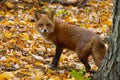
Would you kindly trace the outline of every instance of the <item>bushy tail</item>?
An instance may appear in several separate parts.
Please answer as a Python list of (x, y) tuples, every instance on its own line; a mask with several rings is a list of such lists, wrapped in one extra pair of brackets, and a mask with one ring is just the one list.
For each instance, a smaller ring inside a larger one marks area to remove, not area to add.
[(103, 59), (106, 52), (106, 48), (103, 41), (99, 39), (100, 40), (94, 39), (94, 41), (92, 49), (92, 55), (94, 59), (97, 66), (99, 67), (102, 60)]

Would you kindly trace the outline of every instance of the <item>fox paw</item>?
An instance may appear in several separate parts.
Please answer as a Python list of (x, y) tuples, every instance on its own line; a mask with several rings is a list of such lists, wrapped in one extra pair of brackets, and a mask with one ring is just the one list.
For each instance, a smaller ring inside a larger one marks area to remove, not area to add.
[(57, 70), (57, 66), (56, 68), (53, 64), (49, 64), (50, 68), (50, 69), (55, 70)]

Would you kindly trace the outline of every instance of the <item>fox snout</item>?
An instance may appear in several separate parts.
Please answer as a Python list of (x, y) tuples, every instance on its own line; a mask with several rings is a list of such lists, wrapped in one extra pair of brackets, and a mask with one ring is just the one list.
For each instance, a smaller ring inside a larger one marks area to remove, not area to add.
[(48, 33), (48, 29), (40, 28), (40, 32), (43, 33)]
[(44, 29), (43, 32), (48, 32), (48, 30)]

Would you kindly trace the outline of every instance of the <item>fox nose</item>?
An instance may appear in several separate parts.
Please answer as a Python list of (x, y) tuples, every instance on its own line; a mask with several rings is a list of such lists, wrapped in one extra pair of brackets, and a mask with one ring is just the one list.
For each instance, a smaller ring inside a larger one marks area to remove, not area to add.
[(44, 31), (45, 32), (47, 32), (46, 28)]

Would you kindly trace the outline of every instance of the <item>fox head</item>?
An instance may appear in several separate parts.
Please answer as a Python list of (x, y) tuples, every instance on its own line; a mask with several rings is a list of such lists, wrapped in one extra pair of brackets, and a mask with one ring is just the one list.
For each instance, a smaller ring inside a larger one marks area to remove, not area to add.
[(53, 32), (55, 27), (54, 23), (53, 22), (53, 16), (52, 15), (50, 16), (43, 14), (38, 13), (40, 12), (35, 12), (34, 15), (35, 20), (36, 24), (35, 22), (35, 28), (39, 33), (43, 35), (47, 35)]

